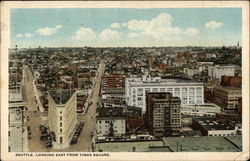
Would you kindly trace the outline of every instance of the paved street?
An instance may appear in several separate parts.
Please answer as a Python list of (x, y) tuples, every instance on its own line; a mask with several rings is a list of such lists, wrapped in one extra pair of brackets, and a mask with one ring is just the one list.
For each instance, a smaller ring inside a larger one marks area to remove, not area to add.
[(100, 64), (97, 77), (96, 78), (96, 82), (94, 86), (93, 92), (91, 100), (92, 104), (89, 108), (86, 114), (78, 116), (78, 121), (83, 121), (85, 124), (82, 131), (77, 144), (73, 145), (68, 148), (60, 150), (54, 149), (46, 149), (44, 144), (40, 139), (40, 133), (39, 126), (40, 124), (44, 124), (44, 120), (42, 120), (42, 116), (46, 117), (44, 113), (38, 111), (35, 99), (34, 88), (33, 90), (32, 82), (33, 80), (31, 72), (29, 71), (27, 66), (23, 69), (25, 70), (24, 75), (24, 88), (25, 86), (24, 92), (25, 98), (27, 102), (28, 109), (26, 113), (26, 115), (28, 115), (30, 119), (27, 124), (27, 125), (31, 127), (31, 135), (32, 139), (28, 141), (29, 148), (31, 152), (54, 152), (58, 151), (67, 152), (78, 152), (82, 151), (83, 152), (92, 151), (91, 146), (92, 137), (91, 136), (91, 132), (93, 132), (95, 128), (96, 118), (96, 113), (97, 103), (99, 99), (99, 95), (101, 80), (103, 73), (105, 64), (101, 60)]
[[(93, 132), (95, 128), (96, 120), (96, 113), (97, 103), (99, 99), (99, 93), (102, 75), (103, 75), (105, 65), (103, 61), (101, 61), (98, 73), (97, 78), (96, 84), (95, 84), (91, 101), (94, 103), (89, 107), (89, 108), (87, 113), (83, 115), (79, 115), (78, 118), (79, 121), (83, 121), (85, 124), (80, 136), (77, 144), (73, 145), (68, 148), (61, 150), (62, 151), (67, 152), (65, 151), (72, 152), (80, 152), (80, 151), (84, 152), (88, 152), (92, 151), (91, 146), (92, 137), (91, 136), (91, 132)], [(50, 151), (59, 151), (57, 150), (53, 150), (53, 149)]]
[(43, 123), (41, 116), (44, 114), (40, 112), (39, 112), (36, 105), (35, 99), (34, 95), (35, 96), (32, 84), (33, 78), (31, 73), (27, 66), (25, 66), (24, 69), (25, 70), (24, 75), (24, 93), (25, 99), (27, 103), (28, 110), (26, 111), (26, 115), (29, 116), (29, 121), (27, 122), (27, 126), (30, 126), (31, 132), (31, 138), (33, 139), (28, 140), (28, 146), (30, 151), (33, 152), (39, 152), (46, 151), (45, 146), (44, 147), (43, 142), (40, 141), (40, 134), (39, 125)]

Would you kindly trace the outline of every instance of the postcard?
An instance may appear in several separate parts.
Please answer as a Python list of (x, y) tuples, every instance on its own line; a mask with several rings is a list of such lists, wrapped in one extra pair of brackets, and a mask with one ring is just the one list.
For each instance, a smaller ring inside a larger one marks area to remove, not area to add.
[(100, 1), (24, 2), (13, 2), (1, 2), (1, 160), (119, 160), (123, 161), (132, 160), (158, 161), (173, 160), (249, 160), (249, 17), (249, 2), (243, 1), (139, 1)]

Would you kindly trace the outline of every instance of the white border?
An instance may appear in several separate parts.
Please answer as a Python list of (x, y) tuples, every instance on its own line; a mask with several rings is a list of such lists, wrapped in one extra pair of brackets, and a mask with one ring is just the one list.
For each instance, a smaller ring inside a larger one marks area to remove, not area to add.
[[(185, 1), (119, 1), (84, 1), (80, 2), (74, 1), (51, 2), (45, 1), (27, 2), (29, 1), (21, 2), (13, 2), (2, 2), (1, 5), (1, 74), (1, 159), (4, 160), (73, 160), (115, 160), (113, 161), (122, 160), (134, 160), (132, 161), (141, 160), (186, 160), (223, 160), (221, 161), (230, 160), (245, 160), (249, 155), (249, 78), (249, 2), (245, 1)], [(243, 22), (242, 29), (242, 45), (243, 53), (242, 59), (243, 61), (242, 66), (243, 84), (242, 84), (243, 100), (243, 152), (217, 152), (219, 153), (211, 152), (201, 152), (163, 153), (109, 153), (112, 157), (44, 157), (16, 157), (14, 153), (8, 153), (8, 131), (7, 133), (8, 125), (8, 52), (8, 48), (10, 45), (10, 9), (13, 8), (191, 8), (207, 8), (211, 7), (222, 8), (238, 7), (242, 8), (242, 18)]]

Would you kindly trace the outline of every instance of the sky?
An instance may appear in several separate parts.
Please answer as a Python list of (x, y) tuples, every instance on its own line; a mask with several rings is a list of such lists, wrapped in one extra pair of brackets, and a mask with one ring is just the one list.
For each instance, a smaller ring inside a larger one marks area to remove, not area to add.
[(11, 9), (10, 28), (11, 47), (17, 45), (21, 48), (34, 47), (81, 47), (85, 46), (100, 47), (125, 47), (129, 46), (133, 47), (170, 46), (233, 46), (242, 41), (242, 12), (241, 8), (151, 8), (147, 9), (115, 8), (62, 8), (60, 9)]

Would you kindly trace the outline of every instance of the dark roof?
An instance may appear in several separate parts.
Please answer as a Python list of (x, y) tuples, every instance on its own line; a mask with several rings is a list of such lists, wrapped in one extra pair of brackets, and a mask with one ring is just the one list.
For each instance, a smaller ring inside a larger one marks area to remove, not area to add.
[(49, 93), (52, 98), (55, 102), (57, 104), (64, 104), (68, 101), (75, 91), (76, 90), (58, 90), (54, 91), (50, 91)]
[(201, 117), (199, 118), (194, 118), (196, 121), (208, 130), (231, 130), (235, 129), (225, 124), (219, 122), (216, 118), (212, 118), (206, 117), (205, 118)]
[(109, 118), (113, 117), (111, 118), (118, 117), (124, 117), (126, 116), (124, 112), (123, 113), (123, 108), (121, 107), (102, 107), (97, 109), (98, 114), (97, 118)]

